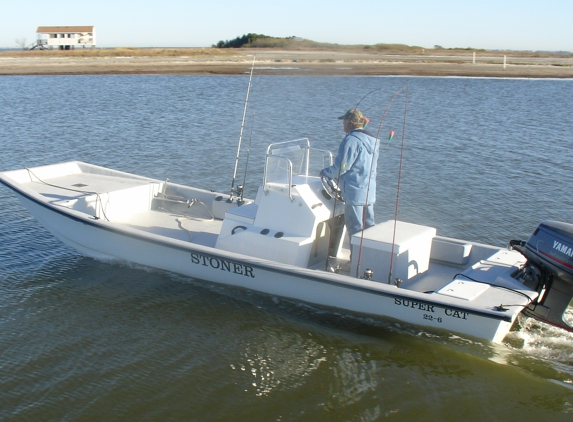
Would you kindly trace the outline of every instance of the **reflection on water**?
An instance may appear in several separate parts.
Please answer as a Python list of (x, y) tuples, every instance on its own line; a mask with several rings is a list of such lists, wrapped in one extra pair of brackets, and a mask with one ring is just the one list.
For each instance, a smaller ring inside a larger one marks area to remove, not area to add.
[(252, 376), (252, 386), (256, 396), (269, 395), (276, 387), (295, 388), (302, 386), (304, 377), (309, 376), (325, 360), (323, 348), (310, 339), (303, 339), (299, 336), (287, 335), (280, 333), (273, 333), (273, 335), (263, 335), (264, 339), (253, 339), (252, 343), (246, 344), (243, 358), (241, 363), (230, 365), (233, 370), (245, 371)]

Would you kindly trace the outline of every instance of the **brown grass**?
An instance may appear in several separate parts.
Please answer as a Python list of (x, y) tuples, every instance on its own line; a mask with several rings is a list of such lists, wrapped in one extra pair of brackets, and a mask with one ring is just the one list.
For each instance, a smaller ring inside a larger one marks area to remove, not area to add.
[(257, 38), (250, 44), (242, 46), (249, 49), (254, 48), (277, 49), (293, 51), (316, 50), (326, 51), (359, 52), (363, 52), (374, 53), (380, 51), (386, 53), (397, 53), (410, 54), (419, 53), (422, 49), (422, 47), (397, 44), (356, 45), (344, 45), (328, 43), (322, 43), (304, 39), (290, 38)]
[(312, 51), (314, 50), (351, 53), (386, 54), (408, 55), (409, 54), (420, 54), (450, 56), (467, 55), (473, 52), (480, 54), (486, 53), (490, 56), (517, 55), (521, 57), (573, 57), (573, 54), (559, 54), (542, 52), (489, 50), (474, 48), (425, 48), (418, 46), (410, 46), (402, 44), (390, 44), (380, 43), (372, 45), (345, 45), (326, 43), (322, 43), (304, 39), (296, 38), (258, 38), (251, 44), (245, 45), (241, 48), (252, 49), (262, 48), (265, 49), (277, 49), (291, 51)]
[(518, 55), (522, 57), (559, 57), (564, 58), (573, 57), (573, 54), (561, 54), (521, 51), (497, 51), (467, 48), (451, 49), (427, 49), (417, 46), (410, 46), (401, 44), (345, 45), (321, 43), (303, 39), (283, 38), (258, 38), (253, 43), (237, 49), (231, 48), (134, 48), (124, 47), (105, 49), (47, 50), (9, 51), (0, 52), (0, 57), (136, 57), (178, 57), (185, 56), (189, 57), (230, 56), (240, 54), (243, 49), (255, 49), (293, 51), (312, 51), (374, 54), (419, 55), (417, 54), (448, 56), (466, 56), (474, 51), (479, 54), (487, 53), (488, 56)]
[(0, 57), (173, 57), (190, 56), (197, 57), (235, 55), (238, 53), (232, 49), (200, 48), (135, 48), (121, 47), (110, 49), (87, 49), (65, 50), (40, 50), (10, 51), (0, 52)]

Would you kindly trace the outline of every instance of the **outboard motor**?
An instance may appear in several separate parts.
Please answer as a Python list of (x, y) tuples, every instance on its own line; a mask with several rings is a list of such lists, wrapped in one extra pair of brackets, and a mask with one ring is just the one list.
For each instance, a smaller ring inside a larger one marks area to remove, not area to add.
[(536, 301), (523, 310), (523, 314), (569, 331), (573, 331), (572, 322), (567, 323), (563, 318), (565, 312), (572, 303), (573, 295), (573, 224), (564, 223), (555, 221), (543, 221), (537, 228), (527, 242), (519, 241), (510, 241), (510, 248), (517, 250), (527, 258), (527, 263), (523, 269), (522, 277), (525, 285), (540, 292)]

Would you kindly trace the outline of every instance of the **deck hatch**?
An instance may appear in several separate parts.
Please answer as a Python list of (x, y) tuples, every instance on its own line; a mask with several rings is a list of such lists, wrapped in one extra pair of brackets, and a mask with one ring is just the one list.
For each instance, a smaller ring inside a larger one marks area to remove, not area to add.
[(437, 293), (448, 296), (466, 300), (470, 301), (474, 299), (491, 287), (487, 284), (470, 281), (462, 280), (455, 279), (450, 283), (439, 290)]

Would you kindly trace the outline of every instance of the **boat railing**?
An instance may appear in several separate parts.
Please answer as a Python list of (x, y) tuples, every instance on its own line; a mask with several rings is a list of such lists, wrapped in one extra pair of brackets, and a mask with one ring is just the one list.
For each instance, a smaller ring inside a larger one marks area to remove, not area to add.
[(287, 188), (289, 197), (293, 199), (291, 191), (293, 177), (298, 176), (308, 177), (313, 175), (317, 176), (322, 169), (333, 164), (333, 157), (331, 152), (327, 150), (311, 148), (309, 138), (302, 138), (295, 140), (287, 141), (270, 144), (267, 150), (263, 185), (266, 192), (271, 184)]

